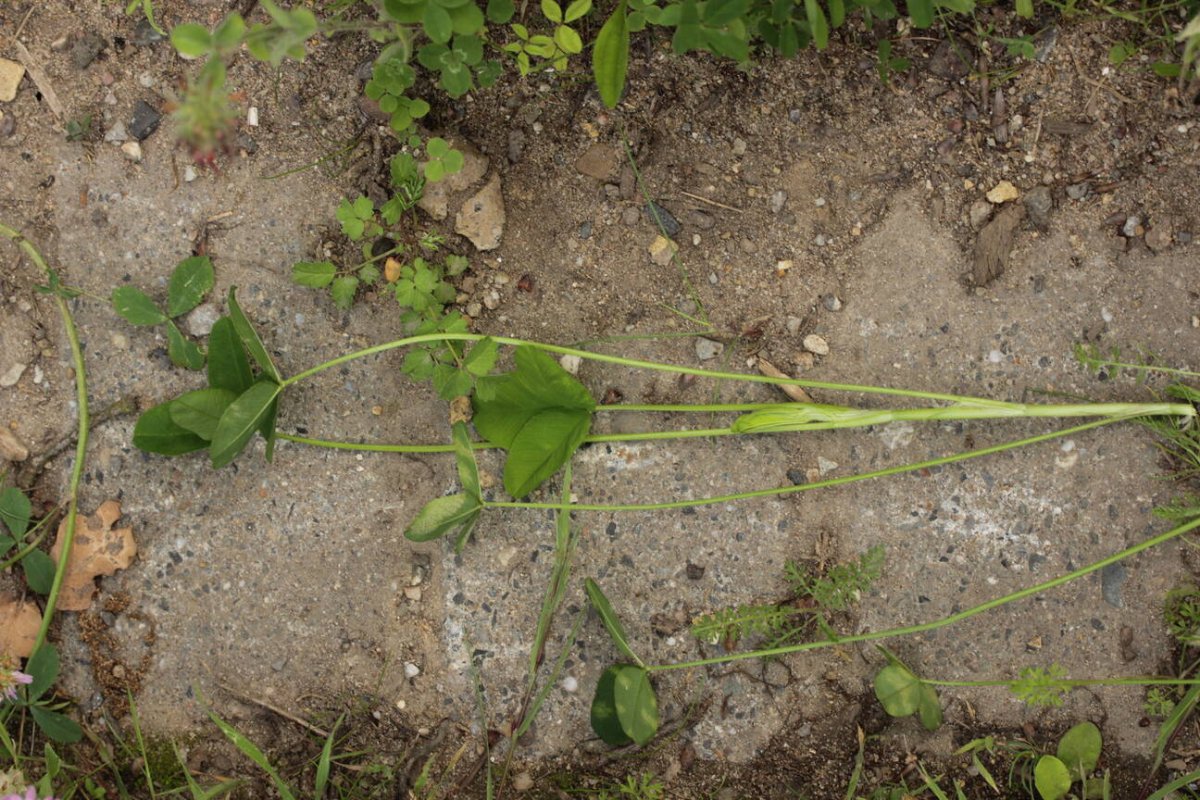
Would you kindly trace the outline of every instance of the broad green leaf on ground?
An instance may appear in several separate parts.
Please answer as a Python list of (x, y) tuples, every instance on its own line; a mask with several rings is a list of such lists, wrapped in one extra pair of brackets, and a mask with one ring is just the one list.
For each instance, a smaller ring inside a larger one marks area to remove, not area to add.
[(241, 339), (246, 349), (265, 374), (276, 383), (281, 382), (281, 377), (257, 333), (238, 305), (236, 298), (236, 287), (231, 287), (229, 292), (228, 299), (230, 311), (230, 318), (238, 335)]
[(606, 743), (613, 746), (622, 746), (630, 743), (632, 739), (624, 730), (619, 720), (615, 698), (615, 689), (616, 675), (625, 665), (617, 664), (605, 670), (598, 682), (591, 707), (590, 718), (592, 727), (596, 734)]
[(82, 731), (78, 724), (68, 717), (64, 715), (39, 706), (31, 706), (30, 710), (34, 721), (49, 738), (57, 742), (66, 743), (78, 742), (82, 737)]
[(479, 472), (467, 425), (463, 422), (456, 422), (452, 427), (452, 435), (455, 452), (457, 470), (466, 495), (482, 503), (482, 498)]
[(483, 505), (475, 498), (462, 493), (436, 498), (425, 505), (405, 531), (405, 535), (409, 540), (421, 542), (438, 538), (457, 527), (469, 531), (482, 511)]
[(177, 425), (190, 431), (204, 439), (211, 441), (221, 417), (227, 408), (239, 396), (232, 391), (218, 388), (209, 388), (185, 393), (169, 404), (171, 418)]
[(1071, 775), (1065, 764), (1055, 756), (1043, 755), (1038, 761), (1034, 770), (1035, 785), (1043, 800), (1059, 800), (1068, 794), (1072, 780)]
[(210, 447), (210, 457), (214, 468), (224, 467), (234, 459), (270, 414), (282, 389), (281, 385), (269, 380), (259, 380), (228, 406), (221, 418), (214, 433)]
[(630, 45), (630, 35), (625, 10), (625, 2), (618, 2), (615, 9), (601, 28), (593, 47), (593, 73), (601, 99), (608, 108), (614, 108), (620, 100), (626, 80)]
[(135, 426), (133, 436), (133, 444), (142, 451), (171, 456), (184, 454), (209, 447), (209, 442), (174, 422), (171, 416), (170, 407), (172, 400), (153, 407), (140, 415)]
[(483, 437), (509, 450), (504, 477), (506, 490), (515, 497), (523, 497), (556, 472), (587, 435), (595, 402), (585, 388), (548, 355), (532, 347), (522, 346), (515, 351), (515, 370), (500, 376), (480, 379), (479, 383), (488, 389), (490, 396), (485, 400), (477, 391), (473, 423)]
[(56, 568), (54, 561), (43, 551), (35, 548), (22, 559), (21, 564), (29, 587), (38, 594), (48, 595), (52, 587)]
[(212, 263), (208, 256), (192, 256), (181, 261), (173, 272), (168, 285), (168, 316), (175, 317), (193, 310), (214, 286), (214, 275)]
[(909, 717), (918, 710), (921, 700), (921, 683), (911, 671), (899, 664), (893, 663), (883, 668), (876, 676), (874, 686), (876, 695), (884, 709), (891, 717)]
[(123, 319), (136, 326), (148, 326), (162, 323), (167, 321), (167, 317), (145, 293), (133, 286), (120, 286), (113, 290), (111, 300), (114, 309)]
[(505, 489), (515, 498), (525, 497), (547, 479), (554, 475), (586, 438), (591, 420), (590, 412), (579, 410), (548, 410), (531, 417), (520, 435), (516, 437), (509, 449), (504, 472)]
[(244, 346), (236, 331), (232, 320), (228, 317), (222, 317), (214, 325), (208, 339), (208, 380), (210, 387), (217, 389), (226, 389), (239, 395), (253, 384), (253, 378)]
[(34, 654), (27, 664), (25, 670), (33, 679), (28, 688), (28, 697), (35, 700), (41, 697), (53, 684), (57, 678), (60, 670), (60, 657), (55, 645), (45, 642)]
[(1098, 727), (1091, 722), (1083, 722), (1074, 726), (1066, 732), (1060, 740), (1057, 749), (1057, 757), (1066, 765), (1073, 775), (1078, 777), (1089, 774), (1096, 768), (1102, 748), (1102, 738)]
[(0, 491), (0, 519), (15, 539), (21, 537), (27, 529), (32, 513), (31, 503), (24, 493), (14, 487), (7, 487)]
[(647, 672), (644, 668), (632, 665), (624, 665), (616, 672), (614, 684), (614, 699), (618, 718), (625, 733), (638, 745), (644, 745), (650, 741), (658, 730), (659, 717), (656, 697)]
[(336, 270), (334, 264), (329, 261), (304, 261), (293, 264), (293, 282), (299, 285), (315, 288), (323, 288), (329, 285), (334, 279)]
[(204, 355), (195, 343), (185, 337), (173, 321), (168, 321), (167, 325), (168, 341), (168, 354), (173, 364), (191, 370), (198, 370), (204, 367), (205, 359)]
[(920, 688), (920, 694), (918, 710), (918, 716), (923, 727), (930, 731), (935, 731), (941, 726), (943, 719), (942, 709), (936, 689), (930, 685), (922, 684)]
[(613, 640), (618, 649), (638, 665), (642, 666), (643, 662), (631, 649), (628, 638), (619, 619), (607, 598), (595, 580), (588, 578), (585, 582), (586, 592), (590, 601)]

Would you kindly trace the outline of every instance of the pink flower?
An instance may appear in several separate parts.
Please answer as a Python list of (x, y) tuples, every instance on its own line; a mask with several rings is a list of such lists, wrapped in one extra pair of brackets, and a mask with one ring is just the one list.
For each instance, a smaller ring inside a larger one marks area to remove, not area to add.
[[(31, 684), (33, 677), (14, 668), (6, 670), (0, 664), (0, 692), (10, 700), (17, 700), (16, 686)], [(8, 800), (7, 796), (0, 800)]]
[[(28, 786), (23, 794), (10, 794), (3, 796), (0, 800), (39, 800), (36, 790), (33, 786)], [(40, 800), (56, 800), (52, 797), (48, 796)]]

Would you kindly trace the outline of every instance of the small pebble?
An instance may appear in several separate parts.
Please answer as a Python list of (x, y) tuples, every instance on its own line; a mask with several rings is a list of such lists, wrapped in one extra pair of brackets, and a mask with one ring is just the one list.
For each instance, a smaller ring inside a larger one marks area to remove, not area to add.
[(124, 124), (121, 122), (117, 122), (104, 134), (104, 141), (119, 144), (125, 142), (128, 138)]
[(575, 693), (578, 689), (578, 682), (576, 678), (568, 675), (561, 682), (561, 686), (563, 690), (569, 693)]
[(513, 777), (513, 787), (515, 791), (522, 792), (527, 791), (533, 787), (534, 783), (533, 779), (529, 772), (522, 772)]
[(128, 141), (121, 145), (121, 150), (127, 160), (138, 164), (142, 159), (142, 151), (140, 145), (137, 141)]
[(144, 140), (157, 130), (162, 117), (161, 113), (144, 100), (138, 100), (135, 105), (131, 119), (127, 127), (130, 134), (139, 141)]
[(17, 462), (23, 461), (28, 458), (29, 452), (25, 444), (11, 431), (5, 427), (0, 427), (0, 458), (8, 461)]
[(137, 82), (144, 88), (150, 88), (154, 86), (155, 82), (154, 76), (148, 72), (143, 72), (138, 75)]
[(1134, 238), (1140, 235), (1141, 219), (1135, 215), (1131, 215), (1126, 218), (1121, 231), (1126, 238)]
[(675, 255), (678, 250), (678, 245), (673, 241), (659, 234), (647, 249), (654, 264), (661, 266), (666, 266), (670, 264)]
[(824, 247), (828, 244), (829, 240), (824, 234), (819, 234), (814, 238), (814, 242), (817, 247)]
[(788, 333), (792, 335), (798, 334), (803, 321), (800, 317), (794, 316), (788, 316), (785, 323), (785, 327)]
[(823, 296), (822, 299), (822, 303), (826, 310), (833, 312), (839, 312), (843, 307), (843, 303), (837, 295), (831, 293)]
[(787, 192), (780, 190), (773, 193), (770, 198), (770, 209), (772, 213), (777, 214), (781, 212), (788, 198)]
[(404, 673), (406, 678), (412, 679), (418, 676), (422, 670), (413, 662), (406, 662), (404, 665)]
[(1082, 183), (1067, 185), (1066, 192), (1069, 198), (1073, 200), (1080, 200), (1087, 196), (1090, 192), (1091, 188), (1089, 182), (1080, 182)]
[(247, 125), (251, 127), (257, 127), (259, 124), (259, 112), (257, 106), (249, 106), (247, 113)]
[(997, 205), (1017, 199), (1019, 196), (1019, 192), (1015, 186), (1009, 181), (1003, 180), (996, 184), (986, 195), (988, 201)]
[(830, 348), (826, 339), (816, 334), (809, 334), (803, 338), (803, 345), (806, 350), (817, 355), (824, 356), (830, 354)]
[(198, 176), (198, 174), (194, 166), (190, 164), (184, 166), (183, 178), (185, 182), (192, 182), (196, 180)]
[(588, 239), (592, 235), (593, 225), (592, 221), (586, 221), (581, 223), (578, 229), (577, 234), (580, 239), (584, 240)]
[(734, 139), (732, 147), (732, 151), (735, 156), (743, 156), (747, 151), (747, 143), (739, 137)]
[(638, 208), (632, 206), (625, 209), (622, 213), (622, 220), (625, 225), (632, 226), (637, 224), (641, 215)]
[(695, 346), (695, 351), (699, 360), (704, 361), (710, 360), (720, 355), (724, 349), (724, 343), (701, 337), (696, 339)]
[(671, 212), (657, 203), (650, 201), (645, 208), (645, 215), (655, 229), (661, 228), (669, 238), (673, 238), (679, 233), (681, 226)]
[(968, 214), (971, 227), (977, 230), (981, 229), (985, 225), (992, 215), (992, 205), (984, 199), (978, 199), (971, 204)]
[(563, 369), (572, 375), (577, 375), (582, 364), (582, 357), (568, 354), (561, 357), (559, 361)]

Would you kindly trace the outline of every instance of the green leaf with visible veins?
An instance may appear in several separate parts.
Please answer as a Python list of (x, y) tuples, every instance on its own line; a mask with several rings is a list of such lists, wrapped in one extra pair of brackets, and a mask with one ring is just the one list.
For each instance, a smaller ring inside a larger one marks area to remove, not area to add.
[(232, 391), (219, 388), (209, 388), (185, 393), (169, 404), (171, 418), (173, 422), (203, 438), (211, 441), (221, 417), (226, 409), (239, 396)]
[(273, 363), (257, 333), (238, 305), (236, 298), (236, 286), (230, 288), (228, 299), (231, 320), (238, 335), (241, 339), (246, 349), (266, 375), (277, 383), (281, 381), (280, 374)]
[(423, 542), (440, 537), (456, 527), (468, 533), (478, 519), (483, 507), (479, 500), (466, 494), (460, 494), (436, 498), (428, 503), (404, 532), (405, 537), (412, 541)]
[(168, 287), (168, 316), (175, 317), (193, 310), (214, 286), (214, 272), (209, 256), (194, 256), (185, 259), (179, 263), (173, 272)]
[(624, 732), (638, 745), (644, 745), (650, 741), (657, 731), (659, 724), (659, 717), (656, 697), (647, 672), (644, 668), (631, 665), (622, 665), (614, 677), (614, 700), (618, 719)]
[(230, 317), (222, 317), (215, 323), (209, 336), (208, 347), (208, 381), (211, 388), (230, 390), (238, 396), (253, 384), (253, 377), (245, 349)]
[(26, 495), (14, 487), (7, 487), (0, 491), (0, 519), (13, 536), (19, 538), (24, 534), (28, 527), (32, 512), (31, 504)]
[(509, 450), (504, 477), (506, 490), (515, 497), (523, 497), (562, 466), (587, 435), (595, 402), (585, 388), (545, 353), (528, 346), (520, 346), (515, 353), (516, 368), (511, 372), (492, 378), (481, 378), (479, 382), (488, 391), (476, 394), (474, 424), (483, 437)]
[(167, 317), (145, 293), (133, 286), (122, 286), (112, 290), (111, 301), (115, 311), (128, 322), (136, 326), (148, 326), (162, 323), (167, 321)]
[(214, 433), (210, 448), (210, 457), (214, 468), (223, 467), (232, 461), (273, 411), (276, 399), (282, 390), (281, 385), (269, 380), (260, 380), (235, 400), (224, 412)]
[(175, 423), (170, 416), (170, 401), (153, 407), (140, 415), (135, 425), (132, 443), (142, 451), (171, 456), (183, 454), (209, 447), (209, 442)]

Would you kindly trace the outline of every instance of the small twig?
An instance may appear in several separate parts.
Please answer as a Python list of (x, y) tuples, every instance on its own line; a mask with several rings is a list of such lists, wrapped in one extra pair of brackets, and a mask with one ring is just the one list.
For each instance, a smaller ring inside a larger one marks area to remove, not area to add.
[(28, 50), (15, 37), (11, 37), (18, 56), (25, 67), (31, 79), (37, 87), (52, 112), (61, 120), (64, 116), (64, 110), (53, 89), (46, 74), (34, 60)]
[(720, 208), (738, 213), (744, 213), (743, 209), (734, 207), (685, 191), (681, 190), (680, 194), (692, 199)]
[(219, 688), (245, 702), (252, 703), (270, 711), (275, 714), (299, 725), (309, 731), (323, 738), (329, 738), (330, 732), (323, 729), (264, 700), (247, 695), (218, 680), (215, 682)]
[(22, 32), (26, 24), (30, 18), (35, 8), (37, 7), (36, 4), (32, 4), (15, 31), (12, 35), (13, 40), (17, 40)]

